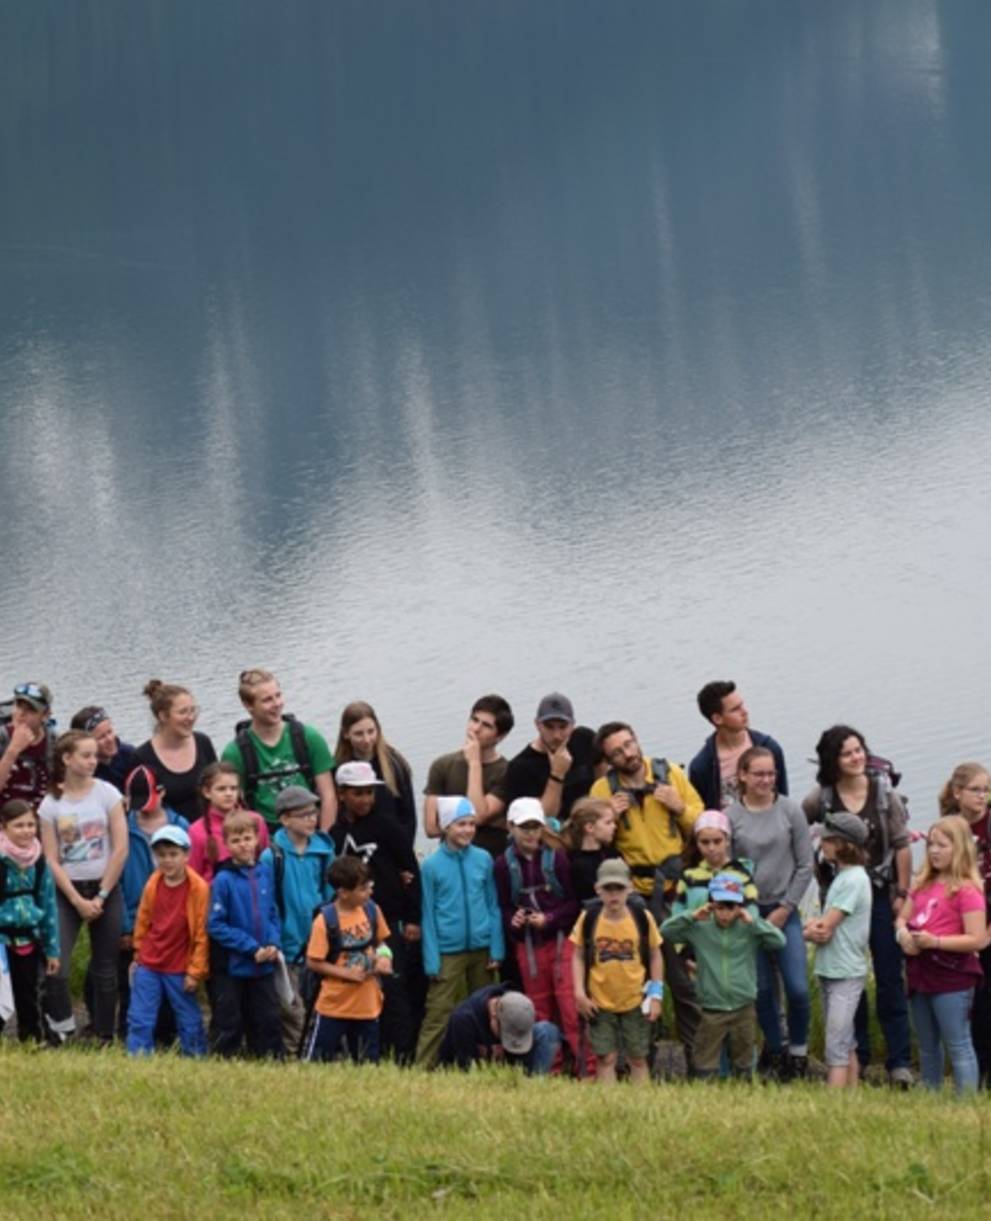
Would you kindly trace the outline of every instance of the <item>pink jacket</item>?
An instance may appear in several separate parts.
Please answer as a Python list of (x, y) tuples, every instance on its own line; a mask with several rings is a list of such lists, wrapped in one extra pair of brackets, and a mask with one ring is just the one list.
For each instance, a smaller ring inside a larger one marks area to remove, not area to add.
[[(212, 882), (216, 863), (228, 859), (230, 855), (222, 834), (223, 816), (211, 806), (205, 815), (191, 824), (189, 831), (191, 845), (188, 865), (207, 882)], [(255, 820), (259, 837), (258, 855), (269, 845), (269, 833), (264, 820), (258, 812), (250, 811)], [(207, 850), (209, 834), (213, 836), (217, 848), (215, 861), (210, 860)]]

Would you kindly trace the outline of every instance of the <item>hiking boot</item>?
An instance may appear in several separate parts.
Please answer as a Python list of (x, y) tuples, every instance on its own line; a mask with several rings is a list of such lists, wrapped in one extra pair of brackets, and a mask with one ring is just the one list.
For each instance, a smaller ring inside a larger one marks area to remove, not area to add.
[(782, 1083), (788, 1080), (788, 1068), (787, 1057), (785, 1053), (767, 1052), (761, 1055), (758, 1070), (761, 1079), (766, 1082), (777, 1082)]
[(900, 1066), (889, 1071), (889, 1084), (894, 1088), (905, 1090), (912, 1088), (915, 1083), (914, 1075), (909, 1067), (905, 1066)]
[(798, 1055), (789, 1053), (787, 1057), (787, 1066), (788, 1080), (803, 1080), (807, 1079), (808, 1073), (808, 1056), (805, 1054)]

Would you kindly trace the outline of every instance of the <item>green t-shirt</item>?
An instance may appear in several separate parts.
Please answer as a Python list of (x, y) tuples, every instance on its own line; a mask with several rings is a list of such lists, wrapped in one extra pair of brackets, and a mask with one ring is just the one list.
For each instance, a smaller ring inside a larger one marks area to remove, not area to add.
[[(276, 797), (281, 790), (291, 785), (307, 786), (307, 779), (300, 770), (293, 748), (289, 727), (287, 723), (276, 746), (268, 746), (249, 728), (248, 733), (257, 753), (259, 773), (256, 792), (250, 803), (265, 819), (270, 826), (279, 825), (275, 810)], [(326, 741), (320, 733), (309, 725), (303, 725), (304, 736), (314, 777), (333, 771), (334, 760)], [(223, 750), (222, 759), (233, 764), (244, 782), (246, 778), (246, 769), (237, 740), (232, 740)]]
[(840, 869), (829, 888), (823, 907), (824, 915), (834, 908), (845, 913), (845, 917), (835, 929), (829, 942), (816, 948), (815, 973), (833, 979), (850, 979), (864, 977), (868, 971), (868, 950), (872, 904), (872, 889), (870, 879), (862, 866), (851, 866)]

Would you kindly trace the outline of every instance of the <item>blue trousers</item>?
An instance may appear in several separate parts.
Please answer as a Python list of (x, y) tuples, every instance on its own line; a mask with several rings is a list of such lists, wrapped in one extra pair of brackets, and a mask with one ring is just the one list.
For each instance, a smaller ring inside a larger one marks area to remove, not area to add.
[[(886, 1064), (888, 1071), (910, 1065), (910, 1037), (907, 999), (903, 973), (903, 954), (895, 938), (893, 910), (888, 892), (874, 888), (869, 941), (875, 979), (877, 1016), (883, 1032), (887, 1049)], [(867, 992), (865, 988), (855, 1016), (858, 1060), (863, 1067), (870, 1063), (871, 1053), (869, 1037)]]
[[(769, 953), (764, 950), (758, 950), (758, 980), (757, 1017), (767, 1045), (776, 1055), (783, 1050), (770, 957), (776, 958), (787, 996), (787, 1020), (789, 1047), (796, 1049), (806, 1049), (810, 1017), (810, 1004), (807, 969), (807, 949), (797, 911), (792, 911), (781, 930), (786, 938), (786, 945), (780, 950)], [(774, 905), (760, 907), (761, 915), (765, 916), (774, 909)]]
[(928, 1089), (937, 1090), (942, 1087), (945, 1068), (945, 1052), (949, 1053), (957, 1093), (977, 1090), (979, 1078), (978, 1063), (970, 1032), (970, 1013), (974, 989), (969, 988), (958, 991), (932, 994), (914, 993), (910, 999), (912, 1017), (919, 1043), (921, 1075), (924, 1086)]
[(550, 1071), (561, 1042), (561, 1035), (557, 1025), (549, 1021), (537, 1021), (533, 1029), (533, 1043), (531, 1049), (525, 1056), (519, 1057), (507, 1056), (507, 1063), (521, 1063), (527, 1075), (547, 1075)]
[(154, 1048), (156, 1025), (162, 1003), (167, 999), (175, 1016), (181, 1052), (188, 1056), (203, 1056), (206, 1052), (206, 1036), (202, 1016), (195, 995), (184, 990), (184, 975), (161, 973), (139, 965), (136, 970), (132, 984), (128, 1016), (127, 1051), (133, 1055), (150, 1054)]
[(331, 1061), (338, 1058), (343, 1048), (354, 1062), (365, 1061), (376, 1064), (380, 1057), (379, 1019), (343, 1019), (317, 1014), (304, 1050), (303, 1059), (310, 1061)]

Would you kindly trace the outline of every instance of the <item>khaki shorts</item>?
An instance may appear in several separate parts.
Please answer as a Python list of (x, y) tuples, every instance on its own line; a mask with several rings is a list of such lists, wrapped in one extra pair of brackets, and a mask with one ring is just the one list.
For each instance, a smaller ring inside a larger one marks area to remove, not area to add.
[(651, 1026), (641, 1009), (638, 1007), (620, 1014), (602, 1009), (588, 1023), (589, 1042), (593, 1052), (599, 1057), (622, 1050), (629, 1060), (646, 1060), (649, 1051)]

